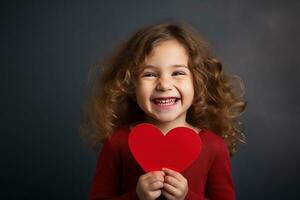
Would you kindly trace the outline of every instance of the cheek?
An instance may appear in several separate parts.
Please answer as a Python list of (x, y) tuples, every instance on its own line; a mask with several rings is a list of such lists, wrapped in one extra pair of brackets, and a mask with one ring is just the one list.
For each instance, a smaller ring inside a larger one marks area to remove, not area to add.
[(141, 82), (137, 85), (136, 90), (136, 98), (139, 99), (145, 99), (150, 97), (151, 93), (151, 88), (149, 87), (150, 86), (142, 82)]
[(139, 106), (143, 111), (144, 109), (143, 110), (145, 99), (144, 101), (145, 98), (143, 94), (143, 93), (140, 92), (142, 91), (141, 88), (137, 88), (136, 91), (136, 101)]
[(187, 99), (186, 103), (191, 104), (193, 103), (194, 99), (194, 88), (193, 84), (188, 84), (190, 85), (186, 85), (183, 91), (184, 91), (185, 97), (186, 101)]
[(181, 87), (183, 92), (186, 94), (188, 94), (192, 96), (194, 96), (194, 85), (192, 80), (185, 80), (183, 81), (179, 84), (183, 87)]
[(142, 91), (140, 87), (137, 87), (136, 90), (136, 100), (139, 102), (142, 98), (143, 100), (143, 95)]
[(186, 96), (188, 96), (189, 99), (191, 99), (191, 102), (194, 98), (194, 87), (192, 86), (188, 87), (187, 86), (185, 90)]

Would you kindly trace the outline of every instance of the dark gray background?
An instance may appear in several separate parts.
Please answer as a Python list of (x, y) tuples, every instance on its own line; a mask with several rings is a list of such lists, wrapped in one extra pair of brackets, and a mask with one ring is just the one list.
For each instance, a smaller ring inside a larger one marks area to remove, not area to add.
[(87, 86), (87, 73), (89, 66), (110, 52), (134, 30), (150, 23), (178, 19), (187, 21), (206, 38), (214, 48), (215, 53), (223, 62), (227, 71), (235, 73), (243, 79), (246, 87), (246, 99), (249, 103), (248, 108), (244, 115), (247, 139), (247, 145), (240, 145), (240, 150), (232, 159), (232, 169), (238, 199), (299, 199), (299, 138), (300, 120), (299, 65), (299, 1), (227, 1), (205, 0), (131, 1), (111, 1), (42, 1), (1, 1), (1, 40), (0, 44), (1, 54), (1, 159), (1, 199), (86, 199), (95, 167), (96, 155), (89, 151), (79, 137), (78, 129), (82, 114), (82, 106)]

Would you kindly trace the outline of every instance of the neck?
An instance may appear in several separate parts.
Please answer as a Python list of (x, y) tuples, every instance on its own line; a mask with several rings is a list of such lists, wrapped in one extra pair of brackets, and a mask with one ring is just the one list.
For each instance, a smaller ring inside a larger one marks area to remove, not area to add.
[(178, 127), (186, 127), (194, 129), (196, 132), (195, 128), (194, 128), (184, 120), (176, 120), (167, 122), (163, 122), (157, 121), (152, 118), (148, 118), (147, 116), (146, 122), (150, 123), (154, 125), (160, 129), (163, 133), (165, 135), (172, 129)]

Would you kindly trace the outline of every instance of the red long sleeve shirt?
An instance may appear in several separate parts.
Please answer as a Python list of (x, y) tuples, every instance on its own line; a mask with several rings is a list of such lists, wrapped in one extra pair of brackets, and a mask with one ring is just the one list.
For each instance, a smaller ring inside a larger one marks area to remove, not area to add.
[[(130, 127), (121, 127), (115, 131), (115, 133), (105, 141), (97, 162), (96, 168), (96, 172), (93, 179), (92, 186), (89, 196), (90, 200), (110, 199), (121, 200), (131, 200), (138, 199), (136, 192), (136, 187), (139, 177), (145, 173), (135, 160), (129, 149), (128, 142), (128, 136), (130, 132)], [(199, 132), (202, 142), (202, 149), (200, 154), (198, 157), (190, 167), (181, 173), (188, 180), (188, 192), (185, 200), (234, 200), (235, 196), (234, 187), (231, 172), (231, 167), (229, 155), (226, 145), (221, 137), (208, 130), (205, 129)]]

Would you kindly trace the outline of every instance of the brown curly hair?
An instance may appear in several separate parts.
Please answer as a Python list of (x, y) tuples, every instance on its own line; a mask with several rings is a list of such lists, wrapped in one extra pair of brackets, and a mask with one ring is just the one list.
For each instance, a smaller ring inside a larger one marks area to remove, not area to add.
[[(241, 81), (238, 76), (233, 76), (225, 75), (221, 62), (212, 55), (210, 50), (202, 38), (188, 25), (181, 22), (182, 23), (167, 23), (149, 26), (138, 31), (111, 56), (103, 61), (96, 64), (90, 71), (90, 83), (85, 104), (84, 111), (85, 115), (80, 128), (81, 135), (95, 148), (119, 126), (126, 125), (139, 122), (143, 120), (144, 114), (135, 101), (135, 87), (136, 79), (140, 71), (140, 67), (144, 62), (145, 58), (150, 54), (152, 50), (158, 43), (169, 40), (176, 40), (185, 48), (189, 56), (188, 65), (193, 75), (194, 87), (195, 94), (192, 106), (188, 109), (187, 118), (187, 122), (198, 128), (211, 130), (224, 138), (227, 144), (231, 156), (237, 151), (237, 142), (245, 142), (244, 129), (239, 119), (241, 114), (245, 109), (247, 104), (242, 98), (244, 92), (244, 88)], [(240, 90), (235, 90), (236, 86), (240, 86)]]

